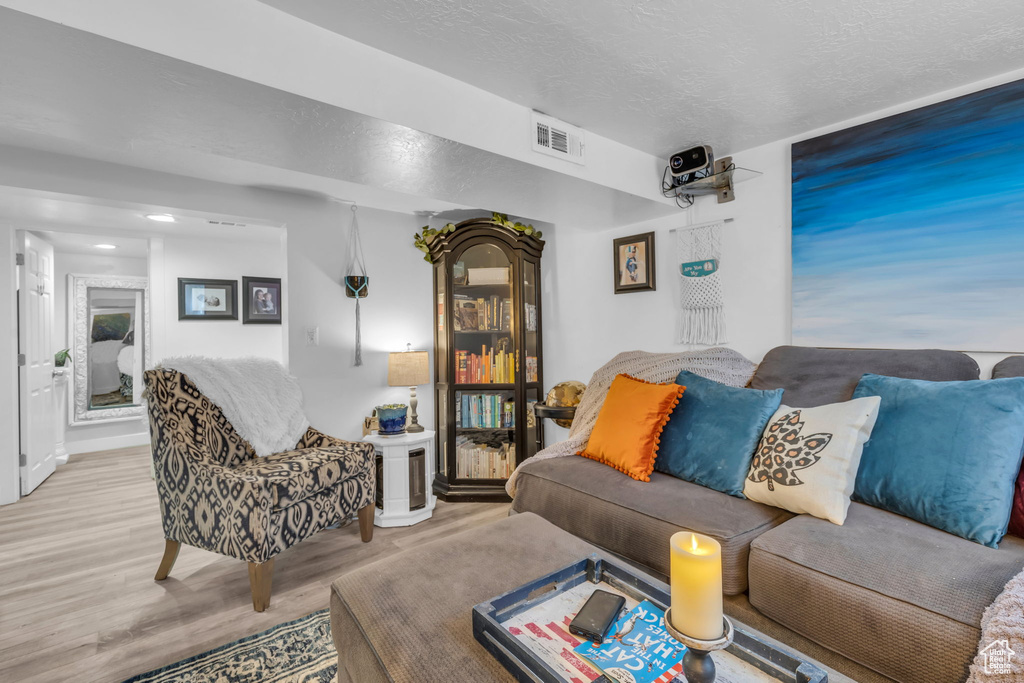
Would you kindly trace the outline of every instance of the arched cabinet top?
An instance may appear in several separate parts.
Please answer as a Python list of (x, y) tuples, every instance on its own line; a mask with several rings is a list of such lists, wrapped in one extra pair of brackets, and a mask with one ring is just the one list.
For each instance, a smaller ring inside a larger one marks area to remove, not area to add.
[(489, 240), (499, 240), (511, 248), (539, 259), (545, 243), (541, 240), (509, 227), (496, 224), (489, 219), (471, 219), (456, 224), (456, 230), (435, 236), (429, 247), (429, 254), (432, 262), (436, 263), (445, 254), (453, 252), (460, 246), (477, 238), (483, 237)]

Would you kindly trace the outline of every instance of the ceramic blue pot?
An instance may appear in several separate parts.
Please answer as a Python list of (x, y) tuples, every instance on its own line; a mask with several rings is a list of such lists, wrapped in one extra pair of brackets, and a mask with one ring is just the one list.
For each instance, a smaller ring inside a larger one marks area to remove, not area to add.
[(407, 411), (407, 406), (404, 404), (388, 404), (376, 408), (379, 425), (378, 433), (381, 435), (397, 435), (405, 433), (406, 429)]

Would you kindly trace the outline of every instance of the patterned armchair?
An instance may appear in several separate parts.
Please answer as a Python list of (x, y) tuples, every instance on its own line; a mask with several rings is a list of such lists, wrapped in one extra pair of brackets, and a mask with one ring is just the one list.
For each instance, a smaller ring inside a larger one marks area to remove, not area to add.
[(173, 370), (158, 369), (145, 372), (153, 458), (166, 546), (155, 580), (167, 578), (182, 543), (248, 561), (254, 609), (261, 612), (269, 606), (274, 556), (323, 529), (341, 523), (357, 510), (363, 542), (372, 539), (375, 480), (374, 450), (371, 444), (342, 441), (309, 428), (294, 450), (259, 458), (227, 420), (219, 407), (208, 400), (185, 375)]

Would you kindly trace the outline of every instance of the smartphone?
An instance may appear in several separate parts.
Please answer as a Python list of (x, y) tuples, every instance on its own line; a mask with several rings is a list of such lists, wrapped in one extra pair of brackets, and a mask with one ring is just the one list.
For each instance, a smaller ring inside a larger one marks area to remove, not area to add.
[(570, 623), (569, 632), (598, 644), (602, 643), (608, 630), (618, 617), (621, 610), (625, 603), (626, 598), (597, 588)]

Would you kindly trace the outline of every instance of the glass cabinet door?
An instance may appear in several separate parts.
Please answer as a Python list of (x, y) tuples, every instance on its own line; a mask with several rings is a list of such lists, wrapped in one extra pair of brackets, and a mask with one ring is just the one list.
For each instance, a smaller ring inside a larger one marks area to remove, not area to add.
[(526, 430), (523, 443), (525, 451), (522, 455), (523, 459), (533, 456), (543, 445), (542, 425), (533, 412), (535, 404), (542, 400), (542, 383), (540, 357), (541, 346), (539, 285), (540, 271), (538, 262), (525, 258), (522, 262), (522, 296), (523, 300), (522, 319), (522, 355), (523, 379), (525, 386), (525, 420)]
[(450, 476), (458, 480), (501, 480), (508, 477), (516, 462), (514, 303), (512, 281), (512, 260), (506, 252), (494, 244), (476, 244), (465, 249), (456, 259), (452, 267), (452, 312), (451, 319), (454, 347), (454, 455)]
[(452, 272), (453, 294), (452, 324), (454, 336), (455, 385), (512, 385), (515, 381), (515, 364), (513, 334), (512, 262), (509, 256), (498, 246), (491, 244), (477, 244), (464, 250), (454, 263)]

